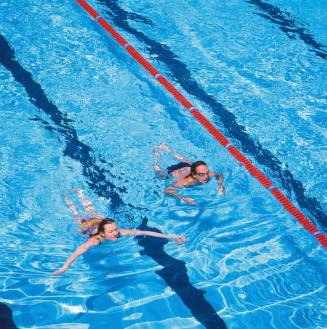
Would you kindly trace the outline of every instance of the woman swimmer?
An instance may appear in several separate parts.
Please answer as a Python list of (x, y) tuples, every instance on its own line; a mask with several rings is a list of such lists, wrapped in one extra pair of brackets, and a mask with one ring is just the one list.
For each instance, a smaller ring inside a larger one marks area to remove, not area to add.
[[(79, 215), (76, 208), (70, 200), (66, 198), (66, 202), (72, 211), (75, 218), (80, 221), (81, 227), (81, 233), (90, 235), (88, 241), (77, 248), (66, 261), (62, 268), (53, 272), (52, 275), (59, 275), (66, 271), (75, 260), (78, 257), (86, 252), (90, 248), (100, 244), (107, 240), (114, 241), (123, 236), (142, 236), (142, 235), (160, 238), (170, 239), (174, 241), (178, 244), (183, 244), (186, 240), (185, 236), (165, 235), (157, 232), (137, 230), (121, 229), (118, 228), (114, 220), (110, 218), (104, 218), (95, 212), (92, 203), (84, 198), (81, 190), (76, 190), (77, 195), (80, 197), (81, 202), (85, 208), (85, 212), (91, 213), (95, 216), (83, 221)], [(95, 233), (91, 232), (96, 229)]]

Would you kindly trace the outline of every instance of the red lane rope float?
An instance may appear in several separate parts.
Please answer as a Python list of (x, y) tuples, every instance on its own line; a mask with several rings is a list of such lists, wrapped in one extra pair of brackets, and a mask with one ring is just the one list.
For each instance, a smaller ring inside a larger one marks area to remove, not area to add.
[(318, 240), (323, 247), (327, 248), (327, 237), (319, 231), (317, 227), (308, 219), (304, 215), (301, 211), (296, 208), (292, 203), (279, 189), (274, 187), (272, 182), (257, 168), (234, 146), (231, 143), (216, 127), (193, 106), (166, 78), (162, 76), (156, 68), (150, 63), (117, 32), (106, 20), (102, 18), (96, 10), (84, 0), (76, 0), (79, 5), (123, 47), (130, 55), (133, 58), (159, 82), (183, 107), (189, 111), (192, 115), (217, 141), (238, 161), (248, 170), (250, 174), (256, 178), (283, 206), (302, 226)]

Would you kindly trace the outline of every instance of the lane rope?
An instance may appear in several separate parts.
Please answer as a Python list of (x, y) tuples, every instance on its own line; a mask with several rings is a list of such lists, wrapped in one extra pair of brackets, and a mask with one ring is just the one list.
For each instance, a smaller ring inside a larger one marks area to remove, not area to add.
[(105, 30), (125, 49), (127, 53), (147, 71), (187, 110), (191, 113), (191, 114), (235, 159), (247, 169), (249, 173), (257, 179), (282, 205), (304, 228), (318, 240), (321, 245), (327, 249), (327, 236), (321, 233), (318, 229), (282, 192), (256, 167), (203, 115), (154, 67), (103, 18), (100, 15), (93, 7), (84, 0), (76, 0), (79, 5)]

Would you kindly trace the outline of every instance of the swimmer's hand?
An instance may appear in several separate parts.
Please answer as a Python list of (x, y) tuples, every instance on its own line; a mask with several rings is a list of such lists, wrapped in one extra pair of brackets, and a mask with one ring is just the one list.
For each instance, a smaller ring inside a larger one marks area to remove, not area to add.
[(62, 268), (60, 269), (55, 271), (50, 274), (52, 275), (60, 275), (67, 270), (66, 268)]
[(197, 205), (197, 203), (194, 199), (190, 198), (182, 197), (181, 200), (188, 203), (193, 205)]
[(225, 195), (225, 189), (223, 185), (224, 177), (222, 174), (216, 174), (216, 176), (218, 183), (218, 190), (220, 195)]
[(223, 185), (219, 185), (218, 190), (219, 190), (219, 194), (221, 195), (225, 195), (225, 187)]
[(185, 243), (187, 240), (185, 236), (179, 235), (177, 236), (171, 236), (171, 238), (175, 243), (179, 245)]
[(222, 174), (218, 174), (216, 175), (218, 183), (221, 184), (223, 183), (224, 179), (223, 175)]

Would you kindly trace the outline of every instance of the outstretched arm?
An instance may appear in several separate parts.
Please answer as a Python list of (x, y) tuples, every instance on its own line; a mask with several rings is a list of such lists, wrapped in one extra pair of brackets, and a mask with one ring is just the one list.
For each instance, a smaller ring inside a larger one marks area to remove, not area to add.
[(90, 241), (88, 241), (77, 248), (71, 255), (67, 260), (61, 269), (55, 271), (50, 274), (54, 275), (59, 275), (66, 271), (70, 266), (76, 259), (78, 257), (83, 254), (91, 247), (95, 245), (95, 243), (88, 240)]
[(137, 236), (141, 236), (142, 235), (155, 237), (160, 238), (170, 239), (174, 241), (175, 241), (176, 244), (181, 244), (185, 242), (186, 240), (187, 239), (183, 236), (179, 235), (166, 235), (156, 232), (150, 231), (136, 230), (132, 230), (120, 229), (119, 231), (121, 235)]

